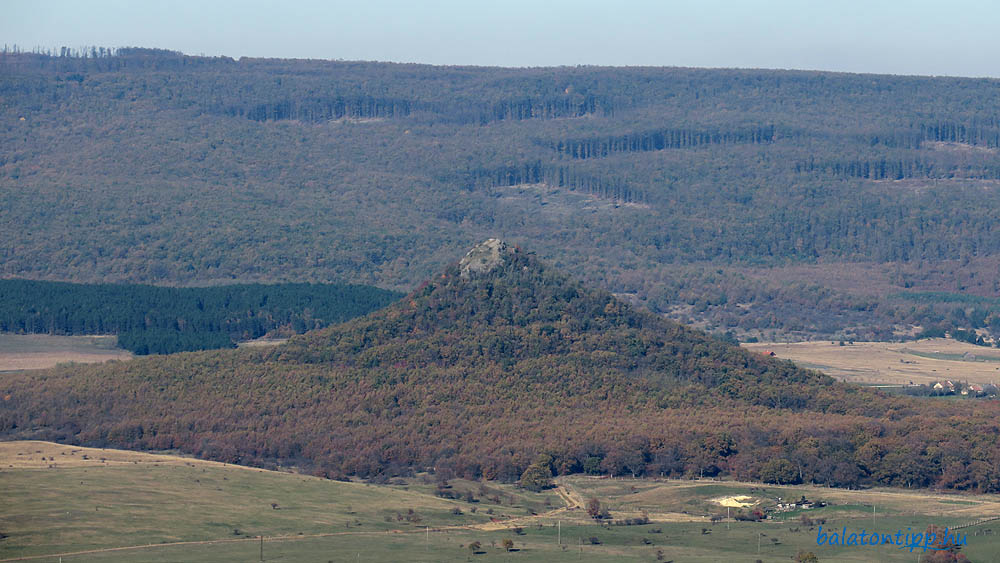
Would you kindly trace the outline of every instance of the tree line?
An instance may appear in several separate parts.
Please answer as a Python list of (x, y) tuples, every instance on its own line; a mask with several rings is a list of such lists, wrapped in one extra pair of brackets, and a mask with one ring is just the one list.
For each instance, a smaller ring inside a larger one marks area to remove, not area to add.
[(697, 147), (702, 145), (757, 144), (771, 143), (775, 140), (777, 133), (774, 125), (767, 125), (734, 130), (698, 130), (681, 128), (632, 133), (616, 137), (562, 140), (551, 144), (551, 148), (555, 151), (575, 159), (601, 158), (614, 153), (645, 152)]
[(873, 180), (934, 179), (951, 179), (962, 178), (1000, 180), (1000, 165), (986, 162), (974, 163), (951, 163), (912, 157), (904, 160), (881, 159), (869, 161), (857, 160), (838, 160), (822, 162), (809, 161), (796, 163), (795, 168), (796, 173), (809, 174), (820, 172), (844, 178), (857, 178)]
[(464, 185), (470, 190), (486, 190), (497, 187), (508, 187), (529, 184), (544, 184), (549, 188), (566, 188), (606, 199), (627, 203), (643, 203), (647, 201), (648, 195), (645, 191), (629, 184), (621, 179), (613, 176), (601, 176), (585, 172), (570, 166), (550, 164), (543, 164), (540, 160), (517, 165), (502, 166), (492, 169), (481, 169), (470, 171), (465, 175)]
[(116, 334), (120, 345), (136, 354), (165, 354), (182, 351), (232, 347), (236, 341), (257, 338), (276, 330), (299, 333), (345, 321), (383, 307), (399, 298), (401, 294), (368, 286), (333, 284), (252, 284), (191, 288), (181, 288), (126, 284), (79, 284), (13, 279), (0, 280), (0, 332), (71, 335)]
[(491, 123), (535, 119), (577, 118), (592, 114), (612, 115), (614, 105), (609, 101), (602, 101), (594, 96), (566, 96), (501, 100), (491, 104), (473, 100), (463, 100), (457, 104), (411, 99), (394, 99), (346, 94), (338, 94), (264, 102), (248, 100), (242, 104), (225, 106), (213, 105), (206, 108), (209, 112), (232, 117), (243, 117), (256, 121), (296, 120), (308, 123), (318, 123), (345, 118), (366, 119), (403, 119), (417, 112), (435, 115), (439, 118), (452, 123), (487, 125)]

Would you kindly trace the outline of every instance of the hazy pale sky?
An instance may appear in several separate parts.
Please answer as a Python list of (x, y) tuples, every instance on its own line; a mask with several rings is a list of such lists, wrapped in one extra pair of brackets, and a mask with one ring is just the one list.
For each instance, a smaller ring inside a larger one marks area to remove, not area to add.
[(521, 0), (358, 0), (354, 1), (182, 0), (3, 0), (0, 9), (0, 42), (29, 50), (35, 47), (134, 46), (165, 48), (191, 54), (291, 58), (306, 58), (513, 66), (628, 65), (809, 69), (877, 73), (1000, 77), (1000, 0), (663, 0), (659, 1)]

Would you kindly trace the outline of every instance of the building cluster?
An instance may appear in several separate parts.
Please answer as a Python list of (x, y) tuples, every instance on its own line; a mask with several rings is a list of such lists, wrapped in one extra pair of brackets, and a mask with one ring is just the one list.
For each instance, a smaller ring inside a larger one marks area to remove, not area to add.
[(949, 380), (935, 382), (930, 388), (937, 394), (949, 395), (956, 394), (968, 396), (985, 397), (996, 396), (998, 393), (998, 387), (993, 384), (980, 385), (976, 383), (956, 382)]

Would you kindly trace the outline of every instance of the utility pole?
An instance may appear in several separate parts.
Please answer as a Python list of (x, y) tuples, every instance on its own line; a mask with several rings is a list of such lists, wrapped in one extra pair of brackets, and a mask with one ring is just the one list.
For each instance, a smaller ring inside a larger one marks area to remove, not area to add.
[(758, 532), (758, 541), (757, 552), (758, 556), (760, 552), (760, 546), (761, 534), (762, 533)]
[(731, 507), (727, 506), (727, 517), (726, 521), (727, 525), (727, 532), (730, 528), (730, 513)]
[(557, 520), (557, 524), (558, 534), (557, 536), (558, 540), (557, 539), (558, 545), (562, 546), (561, 545), (561, 520)]
[(260, 540), (259, 561), (263, 562), (264, 561), (263, 550), (263, 543), (264, 539), (262, 534), (260, 537)]

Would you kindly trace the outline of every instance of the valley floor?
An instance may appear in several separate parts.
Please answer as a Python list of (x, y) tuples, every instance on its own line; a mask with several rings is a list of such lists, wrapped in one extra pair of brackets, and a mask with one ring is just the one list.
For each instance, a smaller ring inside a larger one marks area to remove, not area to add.
[(791, 360), (800, 367), (819, 370), (842, 381), (865, 384), (892, 384), (896, 385), (927, 384), (947, 380), (984, 384), (1000, 382), (1000, 350), (942, 338), (905, 342), (855, 342), (842, 345), (838, 342), (820, 341), (786, 343), (770, 342), (741, 344), (745, 348), (763, 353), (772, 352), (779, 358)]
[[(387, 485), (332, 481), (285, 471), (272, 471), (198, 460), (180, 456), (77, 447), (43, 442), (0, 442), (0, 498), (6, 499), (0, 517), (0, 561), (213, 561), (256, 560), (281, 561), (458, 561), (467, 560), (580, 561), (632, 560), (715, 561), (786, 561), (800, 551), (812, 551), (823, 561), (913, 561), (916, 557), (907, 548), (817, 545), (820, 532), (838, 530), (922, 533), (928, 525), (961, 526), (967, 544), (962, 550), (974, 561), (985, 561), (1000, 549), (1000, 540), (992, 531), (1000, 528), (1000, 500), (992, 496), (884, 489), (852, 491), (810, 486), (779, 486), (727, 481), (691, 480), (615, 479), (576, 475), (558, 478), (555, 488), (534, 494), (507, 484), (451, 480), (443, 484), (428, 476), (393, 480)], [(770, 514), (763, 522), (735, 521), (738, 508), (725, 508), (735, 498), (749, 511), (758, 508)], [(610, 511), (612, 521), (598, 522), (588, 516), (586, 506), (594, 498)]]

